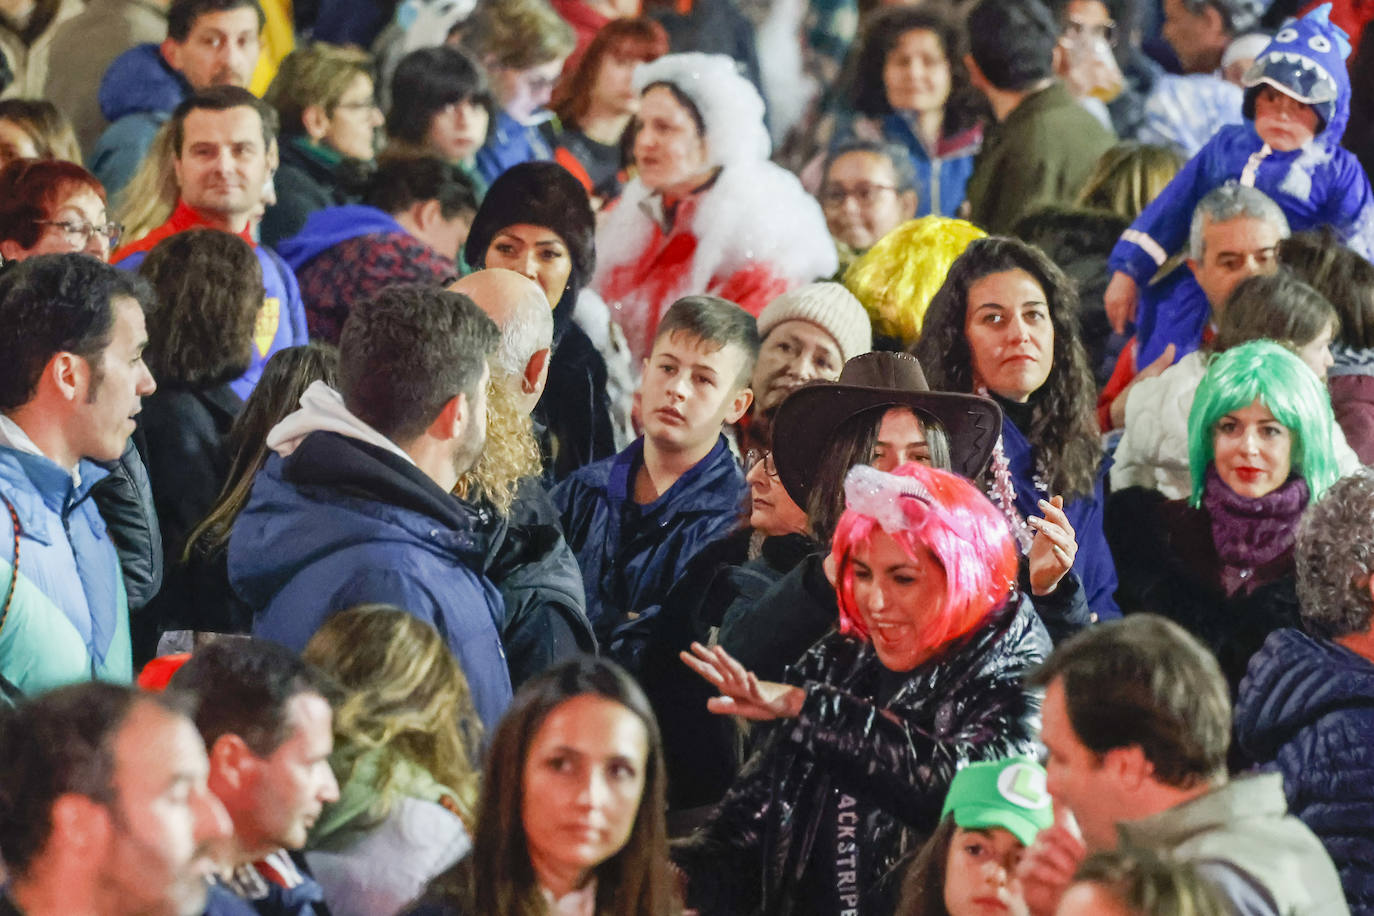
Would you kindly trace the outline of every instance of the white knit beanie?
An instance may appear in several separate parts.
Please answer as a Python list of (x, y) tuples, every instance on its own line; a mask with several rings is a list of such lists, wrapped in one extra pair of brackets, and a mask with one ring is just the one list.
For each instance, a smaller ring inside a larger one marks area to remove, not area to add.
[(632, 79), (636, 93), (655, 83), (669, 83), (691, 99), (704, 124), (709, 165), (726, 166), (740, 162), (768, 160), (772, 144), (764, 125), (764, 103), (756, 88), (741, 74), (735, 60), (725, 55), (691, 52), (666, 55), (636, 68)]
[(859, 300), (842, 285), (834, 282), (815, 282), (798, 287), (775, 298), (757, 316), (757, 326), (760, 337), (765, 338), (777, 325), (790, 320), (803, 320), (818, 326), (828, 332), (839, 346), (842, 361), (846, 362), (853, 357), (871, 351), (872, 344), (870, 320)]

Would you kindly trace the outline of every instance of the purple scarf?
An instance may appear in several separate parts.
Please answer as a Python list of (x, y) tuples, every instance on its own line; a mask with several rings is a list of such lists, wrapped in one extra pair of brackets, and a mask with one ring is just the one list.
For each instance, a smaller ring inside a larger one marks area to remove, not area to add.
[(1251, 571), (1276, 559), (1292, 549), (1301, 515), (1309, 501), (1309, 490), (1305, 479), (1295, 474), (1276, 490), (1256, 499), (1238, 495), (1223, 482), (1213, 465), (1208, 466), (1201, 506), (1209, 513), (1213, 543), (1223, 566), (1223, 580), (1229, 594), (1252, 578), (1249, 574), (1237, 575), (1238, 570)]

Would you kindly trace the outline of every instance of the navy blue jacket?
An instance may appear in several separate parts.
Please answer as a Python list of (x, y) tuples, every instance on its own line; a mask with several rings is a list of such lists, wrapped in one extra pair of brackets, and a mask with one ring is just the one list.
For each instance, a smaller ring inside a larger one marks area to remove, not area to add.
[[(1081, 584), (1089, 609), (1101, 620), (1116, 618), (1121, 615), (1114, 596), (1117, 586), (1117, 576), (1112, 554), (1105, 537), (1103, 525), (1103, 467), (1099, 472), (1092, 495), (1066, 501), (1063, 511), (1075, 530), (1078, 546), (1072, 569)], [(1042, 516), (1036, 501), (1050, 496), (1039, 491), (1034, 482), (1035, 468), (1032, 445), (1008, 417), (1004, 417), (1002, 441), (1016, 493), (1016, 505), (1022, 516), (1028, 518)]]
[(393, 603), (435, 626), (448, 643), (466, 675), (477, 712), (488, 729), (494, 728), (510, 700), (511, 686), (499, 633), (505, 615), (498, 589), (480, 572), (488, 549), (476, 511), (450, 495), (401, 457), (357, 439), (321, 430), (308, 435), (287, 458), (273, 454), (255, 480), (249, 502), (233, 526), (228, 549), (229, 576), (234, 589), (254, 611), (253, 633), (299, 650), (331, 614), (365, 602)]
[(709, 454), (690, 469), (655, 502), (640, 507), (633, 499), (634, 478), (642, 464), (643, 436), (617, 455), (583, 467), (558, 486), (552, 494), (561, 514), (565, 534), (581, 567), (589, 616), (601, 645), (609, 645), (611, 631), (631, 615), (661, 606), (673, 584), (681, 577), (689, 561), (702, 547), (728, 534), (742, 518), (749, 486), (723, 435)]
[(1282, 771), (1289, 809), (1319, 837), (1336, 866), (1352, 914), (1374, 914), (1374, 756), (1374, 663), (1331, 641), (1315, 639), (1293, 628), (1275, 630), (1251, 660), (1235, 710), (1235, 737), (1248, 757)]

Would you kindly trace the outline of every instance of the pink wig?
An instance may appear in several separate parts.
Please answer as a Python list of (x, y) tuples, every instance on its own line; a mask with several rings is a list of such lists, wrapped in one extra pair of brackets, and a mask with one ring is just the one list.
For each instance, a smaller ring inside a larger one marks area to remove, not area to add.
[(940, 563), (947, 579), (946, 602), (928, 631), (920, 635), (923, 648), (935, 649), (970, 632), (991, 612), (1003, 606), (1012, 592), (1018, 573), (1016, 548), (1004, 516), (975, 485), (959, 475), (908, 462), (888, 474), (866, 466), (852, 468), (845, 482), (847, 507), (838, 524), (831, 547), (837, 568), (840, 632), (869, 640), (869, 634), (854, 602), (852, 552), (880, 529), (896, 540), (907, 554), (915, 559), (921, 546), (930, 551)]

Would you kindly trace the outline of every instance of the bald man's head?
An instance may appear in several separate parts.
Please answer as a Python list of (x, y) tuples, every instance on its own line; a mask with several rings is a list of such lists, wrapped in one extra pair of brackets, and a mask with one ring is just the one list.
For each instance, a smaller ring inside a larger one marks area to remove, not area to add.
[(501, 343), (491, 358), (492, 367), (501, 376), (510, 380), (528, 400), (528, 406), (531, 411), (543, 389), (553, 337), (553, 315), (547, 298), (539, 284), (521, 274), (507, 269), (491, 268), (474, 272), (454, 282), (447, 289), (466, 295), (496, 323), (501, 332)]

